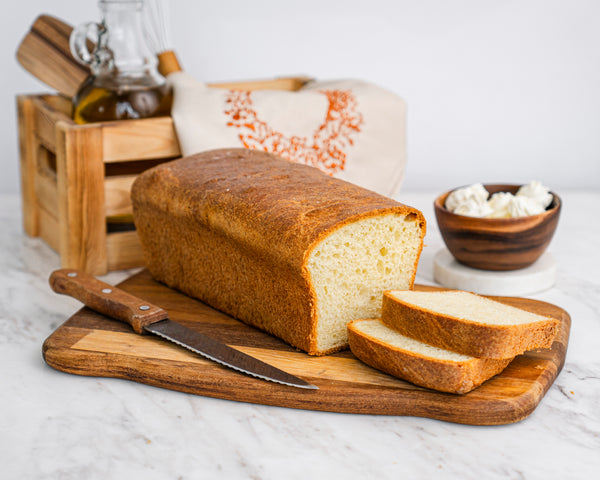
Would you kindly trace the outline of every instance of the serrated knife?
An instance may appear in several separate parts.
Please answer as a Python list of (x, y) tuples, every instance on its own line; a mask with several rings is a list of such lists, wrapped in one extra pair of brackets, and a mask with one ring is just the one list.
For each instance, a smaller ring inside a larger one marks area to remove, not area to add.
[(68, 295), (77, 299), (93, 310), (109, 317), (129, 324), (135, 332), (142, 335), (149, 332), (175, 343), (220, 364), (246, 374), (262, 379), (286, 385), (307, 389), (317, 389), (319, 388), (301, 379), (198, 332), (169, 319), (165, 310), (106, 283), (86, 273), (71, 269), (60, 269), (52, 273), (49, 280), (51, 288), (57, 293)]

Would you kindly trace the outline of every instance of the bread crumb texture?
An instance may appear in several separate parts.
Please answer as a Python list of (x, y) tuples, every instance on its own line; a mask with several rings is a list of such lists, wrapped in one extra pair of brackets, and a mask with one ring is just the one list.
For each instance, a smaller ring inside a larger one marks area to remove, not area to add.
[(311, 282), (316, 294), (317, 330), (318, 350), (329, 350), (347, 343), (347, 332), (346, 325), (349, 321), (361, 318), (372, 318), (380, 316), (383, 292), (390, 288), (407, 289), (411, 288), (417, 263), (422, 232), (421, 227), (415, 215), (388, 214), (381, 216), (371, 217), (348, 224), (336, 230), (319, 243), (310, 253), (307, 264)]
[(475, 359), (473, 357), (435, 347), (403, 335), (388, 327), (380, 321), (368, 320), (354, 322), (354, 327), (359, 331), (368, 336), (379, 340), (389, 345), (399, 349), (410, 351), (421, 356), (453, 362), (463, 362)]
[(402, 302), (422, 309), (435, 311), (436, 313), (458, 318), (472, 322), (493, 325), (516, 325), (543, 321), (547, 322), (548, 318), (465, 291), (429, 292), (419, 292), (391, 291), (390, 296)]

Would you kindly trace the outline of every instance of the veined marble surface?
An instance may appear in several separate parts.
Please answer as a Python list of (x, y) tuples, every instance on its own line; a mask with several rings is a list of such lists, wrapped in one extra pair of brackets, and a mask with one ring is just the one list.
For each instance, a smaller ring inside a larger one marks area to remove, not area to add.
[[(58, 256), (39, 239), (29, 238), (22, 233), (19, 197), (0, 195), (0, 262), (0, 479), (244, 479), (391, 478), (423, 479), (442, 478), (479, 479), (596, 479), (600, 470), (600, 227), (597, 217), (600, 192), (560, 192), (564, 205), (558, 229), (549, 249), (558, 263), (556, 286), (530, 297), (558, 305), (570, 313), (573, 322), (565, 367), (536, 410), (527, 419), (512, 425), (489, 427), (468, 426), (421, 418), (354, 415), (306, 411), (233, 402), (164, 390), (128, 381), (70, 375), (53, 370), (42, 361), (42, 342), (81, 305), (76, 301), (53, 293), (48, 286), (49, 273), (60, 266)], [(401, 193), (400, 200), (423, 210), (428, 221), (428, 232), (416, 282), (433, 285), (433, 257), (442, 244), (431, 205), (436, 193)], [(121, 271), (102, 277), (110, 283), (117, 283), (132, 273)]]

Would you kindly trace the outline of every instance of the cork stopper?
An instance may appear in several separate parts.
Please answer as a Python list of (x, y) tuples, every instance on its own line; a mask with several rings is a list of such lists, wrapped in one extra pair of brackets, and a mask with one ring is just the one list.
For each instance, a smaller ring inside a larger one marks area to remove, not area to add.
[(162, 52), (157, 55), (158, 61), (158, 69), (160, 74), (166, 77), (171, 73), (179, 71), (182, 71), (182, 69), (175, 53), (173, 50), (168, 50), (163, 52)]

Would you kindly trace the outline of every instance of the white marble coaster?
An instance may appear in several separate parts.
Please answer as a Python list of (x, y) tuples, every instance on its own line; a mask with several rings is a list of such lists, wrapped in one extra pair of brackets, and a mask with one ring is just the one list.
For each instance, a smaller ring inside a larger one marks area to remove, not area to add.
[(434, 258), (434, 280), (447, 288), (469, 291), (485, 295), (516, 296), (540, 292), (553, 286), (556, 279), (556, 262), (550, 253), (546, 252), (532, 265), (523, 269), (510, 271), (491, 271), (476, 269), (460, 264), (447, 249), (444, 248), (437, 252)]

